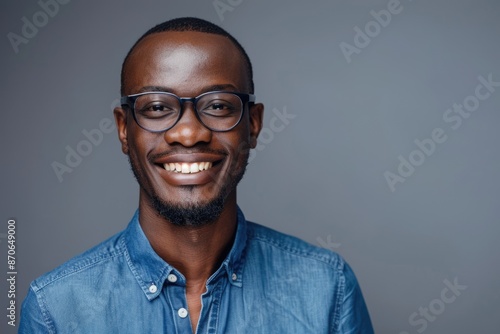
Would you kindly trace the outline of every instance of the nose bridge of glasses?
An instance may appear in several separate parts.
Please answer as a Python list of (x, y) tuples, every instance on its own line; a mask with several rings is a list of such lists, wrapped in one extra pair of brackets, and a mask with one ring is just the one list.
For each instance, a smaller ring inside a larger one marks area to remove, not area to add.
[[(178, 98), (179, 102), (181, 111), (185, 111), (188, 106), (191, 105), (192, 111), (196, 113), (197, 111), (196, 103), (198, 102), (196, 98), (194, 97), (180, 97)], [(191, 102), (189, 103), (186, 106), (186, 102)]]
[[(198, 109), (196, 105), (198, 103), (198, 99), (195, 97), (178, 97), (178, 99), (180, 107), (178, 119), (176, 123), (178, 123), (182, 119), (186, 117), (185, 114), (190, 112), (188, 110), (189, 108), (192, 113), (190, 117), (194, 117), (194, 118), (198, 124), (206, 128), (206, 126), (203, 121), (202, 121), (198, 112)], [(186, 103), (186, 102), (190, 102), (191, 103)]]

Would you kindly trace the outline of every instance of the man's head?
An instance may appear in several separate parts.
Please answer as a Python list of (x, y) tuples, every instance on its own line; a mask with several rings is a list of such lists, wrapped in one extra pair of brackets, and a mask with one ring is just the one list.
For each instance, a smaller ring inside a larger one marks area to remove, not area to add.
[(122, 64), (121, 79), (121, 96), (125, 95), (125, 89), (126, 65), (128, 60), (138, 44), (145, 38), (150, 35), (155, 33), (173, 31), (178, 32), (187, 31), (208, 33), (223, 36), (231, 41), (241, 54), (242, 55), (249, 87), (249, 93), (254, 94), (253, 71), (251, 62), (246, 52), (239, 42), (231, 35), (219, 26), (198, 18), (186, 17), (184, 18), (179, 18), (170, 20), (159, 24), (149, 30), (139, 38), (129, 51)]
[[(212, 222), (219, 217), (225, 205), (236, 205), (236, 186), (243, 176), (248, 159), (249, 149), (255, 147), (258, 134), (262, 126), (263, 104), (244, 103), (239, 106), (234, 102), (231, 108), (224, 108), (228, 101), (219, 96), (202, 103), (185, 102), (176, 108), (166, 104), (165, 97), (177, 102), (172, 93), (180, 97), (196, 97), (211, 91), (222, 91), (247, 94), (253, 93), (252, 69), (247, 55), (236, 40), (219, 27), (200, 19), (186, 18), (168, 21), (153, 28), (140, 38), (129, 52), (123, 64), (121, 83), (122, 96), (155, 91), (156, 95), (148, 95), (148, 104), (138, 107), (138, 103), (129, 103), (115, 109), (115, 117), (123, 152), (128, 155), (132, 169), (141, 189), (141, 207), (148, 207), (167, 220), (178, 225), (196, 226)], [(220, 117), (220, 110), (227, 109), (236, 114), (239, 107), (243, 113), (240, 123), (227, 131), (213, 131), (201, 123), (225, 124), (229, 116)], [(152, 122), (164, 122), (168, 111), (181, 117), (166, 131), (153, 132), (149, 126)], [(148, 123), (144, 127), (144, 118)]]

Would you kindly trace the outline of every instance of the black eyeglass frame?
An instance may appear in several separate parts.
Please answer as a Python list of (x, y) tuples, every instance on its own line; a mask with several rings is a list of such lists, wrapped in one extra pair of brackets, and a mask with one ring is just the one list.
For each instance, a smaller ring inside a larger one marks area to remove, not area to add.
[[(138, 126), (147, 131), (155, 133), (159, 133), (167, 131), (175, 126), (181, 118), (185, 109), (183, 104), (186, 102), (192, 102), (196, 117), (201, 124), (211, 131), (220, 132), (226, 132), (235, 128), (241, 121), (243, 117), (246, 105), (250, 106), (254, 103), (256, 98), (255, 95), (245, 93), (229, 91), (209, 91), (195, 97), (180, 97), (173, 93), (161, 91), (151, 91), (124, 96), (122, 96), (120, 100), (121, 106), (130, 108), (135, 121)], [(162, 130), (151, 130), (146, 128), (139, 123), (136, 116), (135, 107), (135, 103), (138, 97), (148, 94), (165, 94), (174, 97), (179, 101), (180, 109), (177, 119), (170, 127)], [(196, 106), (197, 102), (203, 97), (209, 94), (213, 94), (214, 93), (227, 93), (235, 95), (239, 98), (242, 103), (242, 109), (239, 120), (233, 126), (228, 129), (222, 130), (212, 129), (203, 122), (199, 114), (199, 112)]]

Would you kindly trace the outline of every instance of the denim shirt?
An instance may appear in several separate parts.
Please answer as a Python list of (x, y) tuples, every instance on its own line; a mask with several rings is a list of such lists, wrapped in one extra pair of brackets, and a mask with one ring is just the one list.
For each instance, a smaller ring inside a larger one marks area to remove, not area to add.
[[(337, 254), (246, 220), (238, 208), (238, 224), (233, 246), (220, 267), (206, 282), (206, 292), (201, 296), (202, 307), (196, 333), (284, 333), (289, 334), (302, 333), (374, 333), (359, 285), (353, 272), (346, 262)], [(23, 303), (19, 333), (83, 333), (87, 334), (134, 333), (192, 333), (187, 304), (184, 276), (155, 253), (140, 226), (137, 211), (126, 229), (113, 237), (32, 282), (27, 297)]]

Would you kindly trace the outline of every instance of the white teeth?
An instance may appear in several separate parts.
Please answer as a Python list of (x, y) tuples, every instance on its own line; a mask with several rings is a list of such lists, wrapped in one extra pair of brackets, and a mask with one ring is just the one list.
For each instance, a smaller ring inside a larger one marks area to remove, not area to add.
[(178, 173), (185, 173), (183, 174), (192, 173), (197, 173), (204, 170), (207, 170), (212, 167), (213, 163), (211, 162), (196, 162), (192, 163), (166, 163), (164, 164), (164, 168), (166, 171), (170, 171)]
[(191, 163), (190, 169), (190, 173), (195, 173), (199, 171), (199, 168), (198, 163), (193, 163), (192, 165)]

